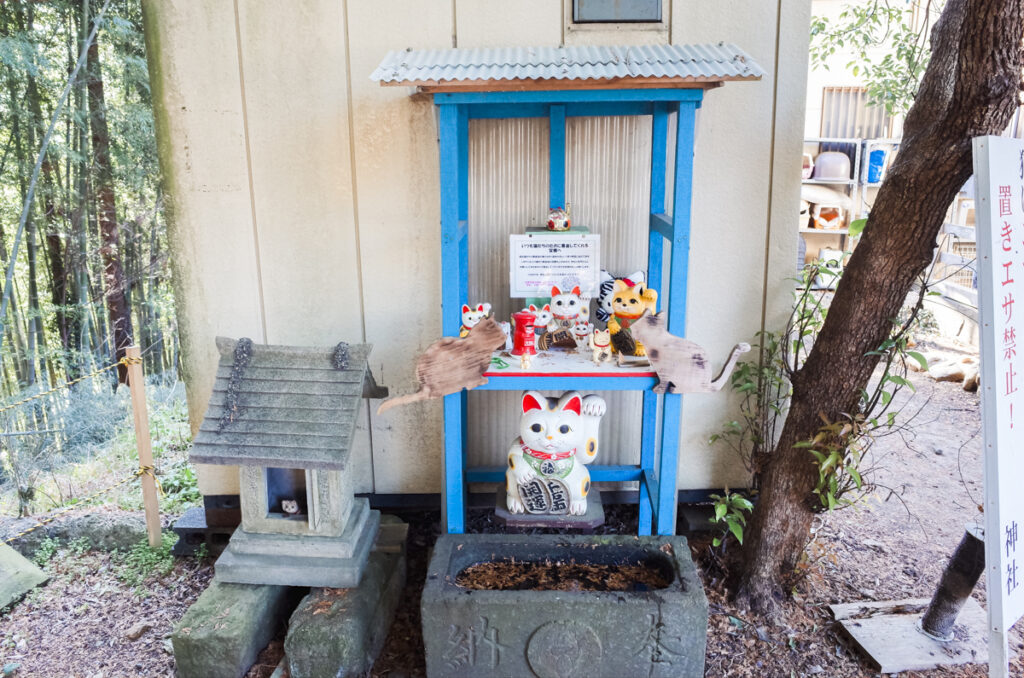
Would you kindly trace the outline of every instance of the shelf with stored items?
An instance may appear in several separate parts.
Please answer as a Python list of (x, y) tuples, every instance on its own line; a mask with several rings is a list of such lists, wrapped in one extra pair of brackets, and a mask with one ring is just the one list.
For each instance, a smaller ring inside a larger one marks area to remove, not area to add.
[[(801, 222), (798, 226), (801, 233), (825, 234), (842, 237), (841, 244), (845, 245), (850, 223), (858, 212), (860, 189), (862, 139), (853, 138), (808, 137), (804, 139), (804, 159), (801, 180)], [(808, 153), (809, 148), (816, 148), (818, 153)]]
[[(469, 120), (476, 118), (548, 117), (549, 124), (549, 202), (552, 208), (565, 206), (566, 119), (573, 116), (651, 115), (652, 146), (647, 268), (650, 286), (666, 291), (669, 332), (682, 336), (685, 332), (693, 152), (696, 112), (703, 98), (703, 87), (678, 89), (506, 91), (500, 92), (436, 92), (433, 99), (439, 110), (441, 182), (442, 267), (446, 274), (442, 283), (442, 323), (445, 336), (457, 336), (461, 322), (460, 311), (468, 296), (468, 241), (474, 230), (468, 219), (469, 185)], [(651, 390), (659, 382), (652, 368), (607, 366), (597, 367), (580, 355), (550, 354), (550, 360), (535, 358), (529, 369), (498, 360), (484, 375), (489, 381), (478, 390), (637, 391), (643, 392), (639, 459), (637, 464), (588, 466), (594, 482), (639, 481), (639, 533), (674, 534), (676, 517), (676, 481), (682, 396), (672, 393), (658, 395)], [(448, 533), (464, 532), (467, 483), (504, 482), (505, 465), (467, 467), (467, 391), (444, 397), (444, 523)], [(672, 206), (666, 205), (666, 182), (672, 162)], [(669, 124), (675, 118), (675, 144), (670, 148)]]

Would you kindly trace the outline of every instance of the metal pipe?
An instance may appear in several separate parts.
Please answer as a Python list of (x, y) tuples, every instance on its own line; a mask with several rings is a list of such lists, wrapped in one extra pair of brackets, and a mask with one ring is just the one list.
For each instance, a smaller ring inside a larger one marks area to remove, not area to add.
[(930, 637), (943, 642), (953, 640), (953, 628), (958, 615), (984, 570), (985, 563), (984, 542), (984, 531), (979, 525), (966, 527), (964, 536), (946, 567), (939, 584), (928, 607), (920, 621), (919, 630)]

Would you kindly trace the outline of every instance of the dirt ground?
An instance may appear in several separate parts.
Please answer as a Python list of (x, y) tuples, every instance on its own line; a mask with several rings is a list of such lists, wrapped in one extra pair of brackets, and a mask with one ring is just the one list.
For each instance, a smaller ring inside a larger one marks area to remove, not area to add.
[[(870, 677), (879, 675), (837, 630), (826, 608), (829, 603), (929, 597), (967, 524), (981, 519), (982, 475), (978, 394), (964, 392), (958, 384), (938, 383), (921, 374), (910, 375), (917, 389), (907, 414), (920, 408), (911, 431), (879, 438), (874, 449), (876, 491), (865, 502), (823, 517), (817, 526), (804, 578), (796, 585), (780, 622), (771, 623), (735, 606), (728, 598), (718, 557), (712, 553), (709, 533), (693, 534), (690, 545), (703, 578), (711, 609), (705, 676), (716, 678)], [(74, 554), (63, 550), (47, 564), (52, 581), (0, 616), (0, 676), (5, 665), (19, 664), (11, 676), (53, 678), (118, 678), (122, 676), (172, 676), (173, 666), (168, 637), (173, 624), (204, 589), (212, 573), (209, 562), (179, 561), (169, 574), (128, 586), (119, 576), (117, 557), (99, 553)], [(437, 511), (401, 515), (410, 525), (408, 582), (395, 623), (372, 673), (376, 678), (411, 678), (424, 675), (419, 603), (429, 549), (440, 530)], [(609, 507), (609, 522), (599, 531), (628, 533), (635, 530), (635, 506)], [(987, 677), (986, 665), (899, 674), (902, 678)], [(280, 656), (280, 643), (270, 646), (249, 674), (253, 678), (268, 677)], [(1015, 627), (1010, 646), (1018, 653), (1010, 675), (1024, 677), (1024, 621)], [(488, 511), (472, 511), (469, 522), (473, 531), (499, 531)], [(985, 578), (975, 590), (975, 598), (985, 604)], [(136, 640), (129, 638), (145, 626)]]

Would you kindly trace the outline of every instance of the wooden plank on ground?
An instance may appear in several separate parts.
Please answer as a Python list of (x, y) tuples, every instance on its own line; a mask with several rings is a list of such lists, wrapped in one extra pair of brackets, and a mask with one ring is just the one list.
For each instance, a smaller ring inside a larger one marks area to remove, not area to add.
[(961, 611), (954, 628), (954, 640), (945, 643), (934, 640), (920, 631), (917, 625), (930, 599), (910, 599), (901, 601), (865, 602), (831, 605), (829, 609), (843, 630), (868, 657), (876, 669), (882, 673), (896, 673), (906, 671), (925, 671), (940, 667), (977, 663), (984, 663), (988, 661), (986, 612), (975, 600), (969, 599)]

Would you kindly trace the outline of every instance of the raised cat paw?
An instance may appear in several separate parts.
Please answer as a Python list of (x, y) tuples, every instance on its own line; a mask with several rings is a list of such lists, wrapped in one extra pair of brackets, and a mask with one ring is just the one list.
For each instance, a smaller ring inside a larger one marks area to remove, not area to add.
[(606, 401), (601, 397), (593, 394), (585, 397), (583, 400), (582, 415), (602, 417), (605, 413), (607, 408)]

